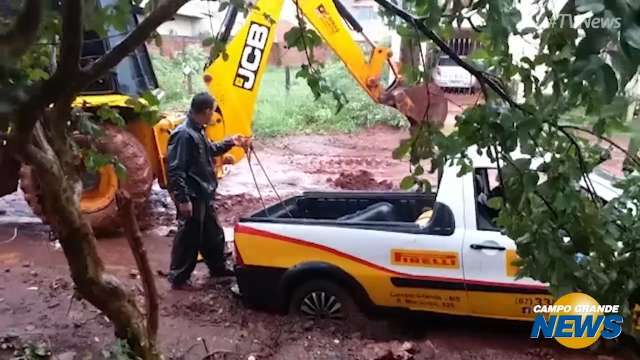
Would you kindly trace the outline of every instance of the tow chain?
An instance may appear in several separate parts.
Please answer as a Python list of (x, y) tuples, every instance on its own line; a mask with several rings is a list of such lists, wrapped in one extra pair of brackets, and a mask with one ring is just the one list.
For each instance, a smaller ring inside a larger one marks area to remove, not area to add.
[(261, 202), (266, 215), (270, 217), (263, 197), (252, 166), (251, 159), (252, 155), (254, 156), (258, 164), (269, 184), (271, 188), (275, 194), (279, 202), (284, 208), (289, 216), (289, 217), (293, 218), (293, 217), (287, 206), (284, 204), (281, 197), (277, 191), (273, 183), (267, 173), (259, 158), (259, 157), (252, 144), (248, 148), (247, 156), (247, 160), (251, 174), (259, 196)]

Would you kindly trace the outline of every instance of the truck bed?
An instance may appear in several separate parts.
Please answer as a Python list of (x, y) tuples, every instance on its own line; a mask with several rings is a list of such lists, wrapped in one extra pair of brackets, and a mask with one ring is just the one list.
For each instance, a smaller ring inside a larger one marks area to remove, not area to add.
[[(454, 226), (451, 211), (444, 205), (435, 202), (436, 193), (384, 192), (358, 192), (342, 191), (340, 192), (306, 192), (301, 195), (289, 198), (273, 205), (248, 217), (241, 218), (239, 223), (254, 222), (259, 222), (360, 227), (393, 230), (449, 234), (453, 232)], [(432, 221), (426, 226), (419, 227), (416, 222), (417, 218), (427, 210), (433, 210)]]

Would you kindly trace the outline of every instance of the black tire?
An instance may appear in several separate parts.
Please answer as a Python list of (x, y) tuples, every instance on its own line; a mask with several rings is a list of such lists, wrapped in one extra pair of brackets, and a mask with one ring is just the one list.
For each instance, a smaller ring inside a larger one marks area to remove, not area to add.
[(323, 319), (353, 322), (359, 322), (364, 319), (364, 316), (351, 294), (341, 286), (331, 281), (322, 279), (317, 279), (304, 282), (298, 286), (292, 291), (289, 304), (289, 313), (296, 316), (300, 316), (312, 319), (323, 320)]
[[(111, 125), (103, 125), (104, 134), (95, 144), (97, 149), (117, 157), (127, 170), (127, 179), (119, 184), (119, 188), (126, 190), (130, 195), (136, 210), (138, 221), (143, 220), (149, 195), (153, 180), (153, 173), (143, 145), (136, 139), (134, 135), (123, 128)], [(107, 235), (115, 232), (121, 226), (117, 212), (115, 196), (110, 196), (106, 206), (91, 212), (82, 211), (84, 216), (98, 235)], [(35, 214), (41, 218), (45, 224), (48, 222), (43, 212), (42, 200), (40, 194), (40, 186), (32, 170), (29, 166), (24, 165), (21, 170), (21, 188), (25, 194), (25, 198)]]

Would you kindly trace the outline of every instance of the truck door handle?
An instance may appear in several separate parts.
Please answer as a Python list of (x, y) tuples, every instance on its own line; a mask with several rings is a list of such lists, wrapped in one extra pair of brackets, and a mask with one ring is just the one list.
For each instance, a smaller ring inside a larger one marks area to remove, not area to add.
[(501, 246), (491, 245), (475, 244), (471, 244), (470, 247), (471, 249), (478, 250), (483, 250), (487, 249), (488, 250), (492, 250), (505, 251), (506, 249), (505, 247)]

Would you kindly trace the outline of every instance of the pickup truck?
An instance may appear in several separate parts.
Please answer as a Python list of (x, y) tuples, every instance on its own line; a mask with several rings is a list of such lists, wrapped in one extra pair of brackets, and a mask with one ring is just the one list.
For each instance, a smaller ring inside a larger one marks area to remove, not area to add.
[[(475, 169), (458, 178), (456, 166), (444, 168), (437, 193), (393, 192), (308, 192), (287, 199), (239, 221), (234, 233), (236, 270), (239, 288), (245, 302), (253, 307), (327, 318), (349, 318), (360, 310), (393, 309), (414, 310), (517, 320), (533, 320), (532, 307), (537, 304), (548, 305), (554, 302), (545, 284), (529, 278), (516, 279), (517, 267), (512, 264), (517, 258), (514, 241), (500, 232), (493, 224), (491, 210), (483, 202), (496, 186), (497, 170), (491, 161), (470, 151)], [(608, 201), (620, 192), (606, 179), (591, 175), (598, 194)]]

